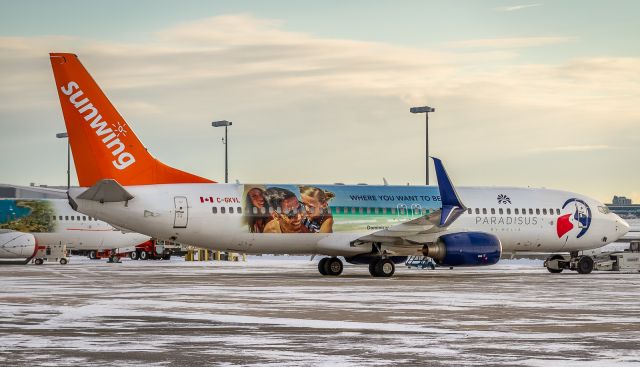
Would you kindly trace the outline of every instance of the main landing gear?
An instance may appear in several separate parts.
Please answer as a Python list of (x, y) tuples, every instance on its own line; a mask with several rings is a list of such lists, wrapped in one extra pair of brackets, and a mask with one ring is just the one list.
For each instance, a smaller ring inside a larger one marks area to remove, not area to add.
[(381, 258), (383, 259), (376, 259), (372, 261), (369, 265), (369, 270), (370, 274), (374, 277), (391, 277), (395, 272), (395, 264), (389, 259)]
[[(395, 272), (395, 264), (391, 259), (385, 258), (373, 258), (369, 264), (369, 272), (374, 277), (391, 277)], [(341, 274), (344, 268), (343, 263), (338, 257), (327, 257), (320, 260), (318, 264), (318, 269), (321, 274), (325, 276), (337, 276)]]
[(339, 258), (335, 257), (321, 259), (318, 265), (318, 269), (321, 274), (327, 276), (337, 276), (341, 274), (343, 270), (343, 263)]

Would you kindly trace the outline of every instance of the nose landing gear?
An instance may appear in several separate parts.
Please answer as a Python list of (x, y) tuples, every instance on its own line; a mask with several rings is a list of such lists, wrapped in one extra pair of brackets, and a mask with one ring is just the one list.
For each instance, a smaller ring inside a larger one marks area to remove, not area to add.
[(550, 273), (559, 273), (566, 269), (577, 271), (580, 274), (589, 274), (594, 270), (595, 266), (594, 260), (591, 256), (585, 255), (580, 255), (574, 252), (569, 257), (557, 254), (550, 257), (544, 262), (544, 265)]

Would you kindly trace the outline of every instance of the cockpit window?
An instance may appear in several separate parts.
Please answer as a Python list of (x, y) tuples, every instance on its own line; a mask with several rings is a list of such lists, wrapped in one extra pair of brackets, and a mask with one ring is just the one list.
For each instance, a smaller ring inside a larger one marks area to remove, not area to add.
[(609, 208), (605, 206), (598, 206), (598, 209), (601, 213), (605, 214), (609, 214), (610, 212)]

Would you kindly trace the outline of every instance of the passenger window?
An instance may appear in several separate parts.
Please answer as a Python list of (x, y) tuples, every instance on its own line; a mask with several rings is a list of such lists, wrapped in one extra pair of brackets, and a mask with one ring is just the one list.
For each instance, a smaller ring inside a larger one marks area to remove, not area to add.
[(529, 214), (532, 215), (533, 215), (533, 209), (531, 208), (529, 208)]
[(503, 209), (501, 208), (499, 208), (499, 214), (502, 215), (503, 213)]
[(258, 212), (258, 208), (257, 207), (253, 207), (252, 211), (255, 216)]
[(387, 208), (381, 208), (381, 213), (384, 215), (388, 214), (387, 213)]
[(511, 210), (512, 209), (508, 208), (506, 210), (507, 215), (510, 215), (511, 214)]
[(482, 209), (483, 214), (487, 215), (485, 214), (487, 214), (487, 209), (485, 208)]
[(468, 214), (472, 214), (473, 212), (474, 211), (470, 208), (468, 208)]
[(229, 207), (229, 214), (233, 214), (234, 212), (234, 208), (233, 207)]
[(391, 208), (390, 210), (392, 215), (395, 214), (396, 214), (396, 208)]
[(540, 209), (536, 209), (536, 214), (539, 215), (540, 215)]
[(475, 214), (480, 214), (480, 209), (478, 208), (475, 209)]
[(69, 220), (69, 216), (65, 216), (65, 220), (68, 221)]
[(379, 214), (379, 208), (375, 208), (375, 213), (376, 215)]
[(240, 214), (242, 213), (242, 208), (241, 207), (237, 207), (237, 213)]
[(53, 220), (55, 221), (56, 220), (56, 216), (53, 216), (52, 219)]
[(225, 214), (225, 207), (220, 207), (220, 212), (221, 214)]
[(547, 209), (545, 208), (543, 208), (543, 215), (547, 215)]
[(560, 209), (556, 209), (557, 216), (558, 215), (560, 215)]
[(514, 214), (517, 215), (519, 214), (519, 209), (517, 208), (514, 209)]
[(351, 214), (356, 214), (356, 209), (357, 208), (353, 207), (351, 209)]
[(86, 216), (82, 216), (82, 221), (86, 221)]
[(526, 215), (527, 213), (526, 209), (524, 208), (522, 208), (521, 213), (522, 215)]
[(363, 208), (359, 208), (358, 212), (360, 213), (358, 214), (363, 214), (364, 210)]
[(366, 208), (366, 214), (371, 214), (371, 208)]
[(404, 208), (400, 208), (399, 211), (400, 214), (403, 215), (405, 214), (405, 210)]
[(212, 207), (212, 212), (213, 214), (217, 214), (217, 207), (213, 206), (215, 207)]
[(491, 208), (491, 214), (494, 215), (495, 213), (495, 208)]

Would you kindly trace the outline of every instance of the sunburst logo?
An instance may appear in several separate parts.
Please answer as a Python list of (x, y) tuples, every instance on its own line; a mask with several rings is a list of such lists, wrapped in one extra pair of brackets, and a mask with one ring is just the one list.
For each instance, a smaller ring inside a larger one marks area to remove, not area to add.
[(119, 136), (122, 135), (126, 137), (128, 131), (124, 128), (127, 126), (118, 121), (117, 124), (111, 124), (115, 133), (117, 137), (121, 137)]
[(510, 199), (507, 195), (503, 194), (499, 194), (497, 197), (497, 200), (499, 204), (511, 204), (511, 200)]

